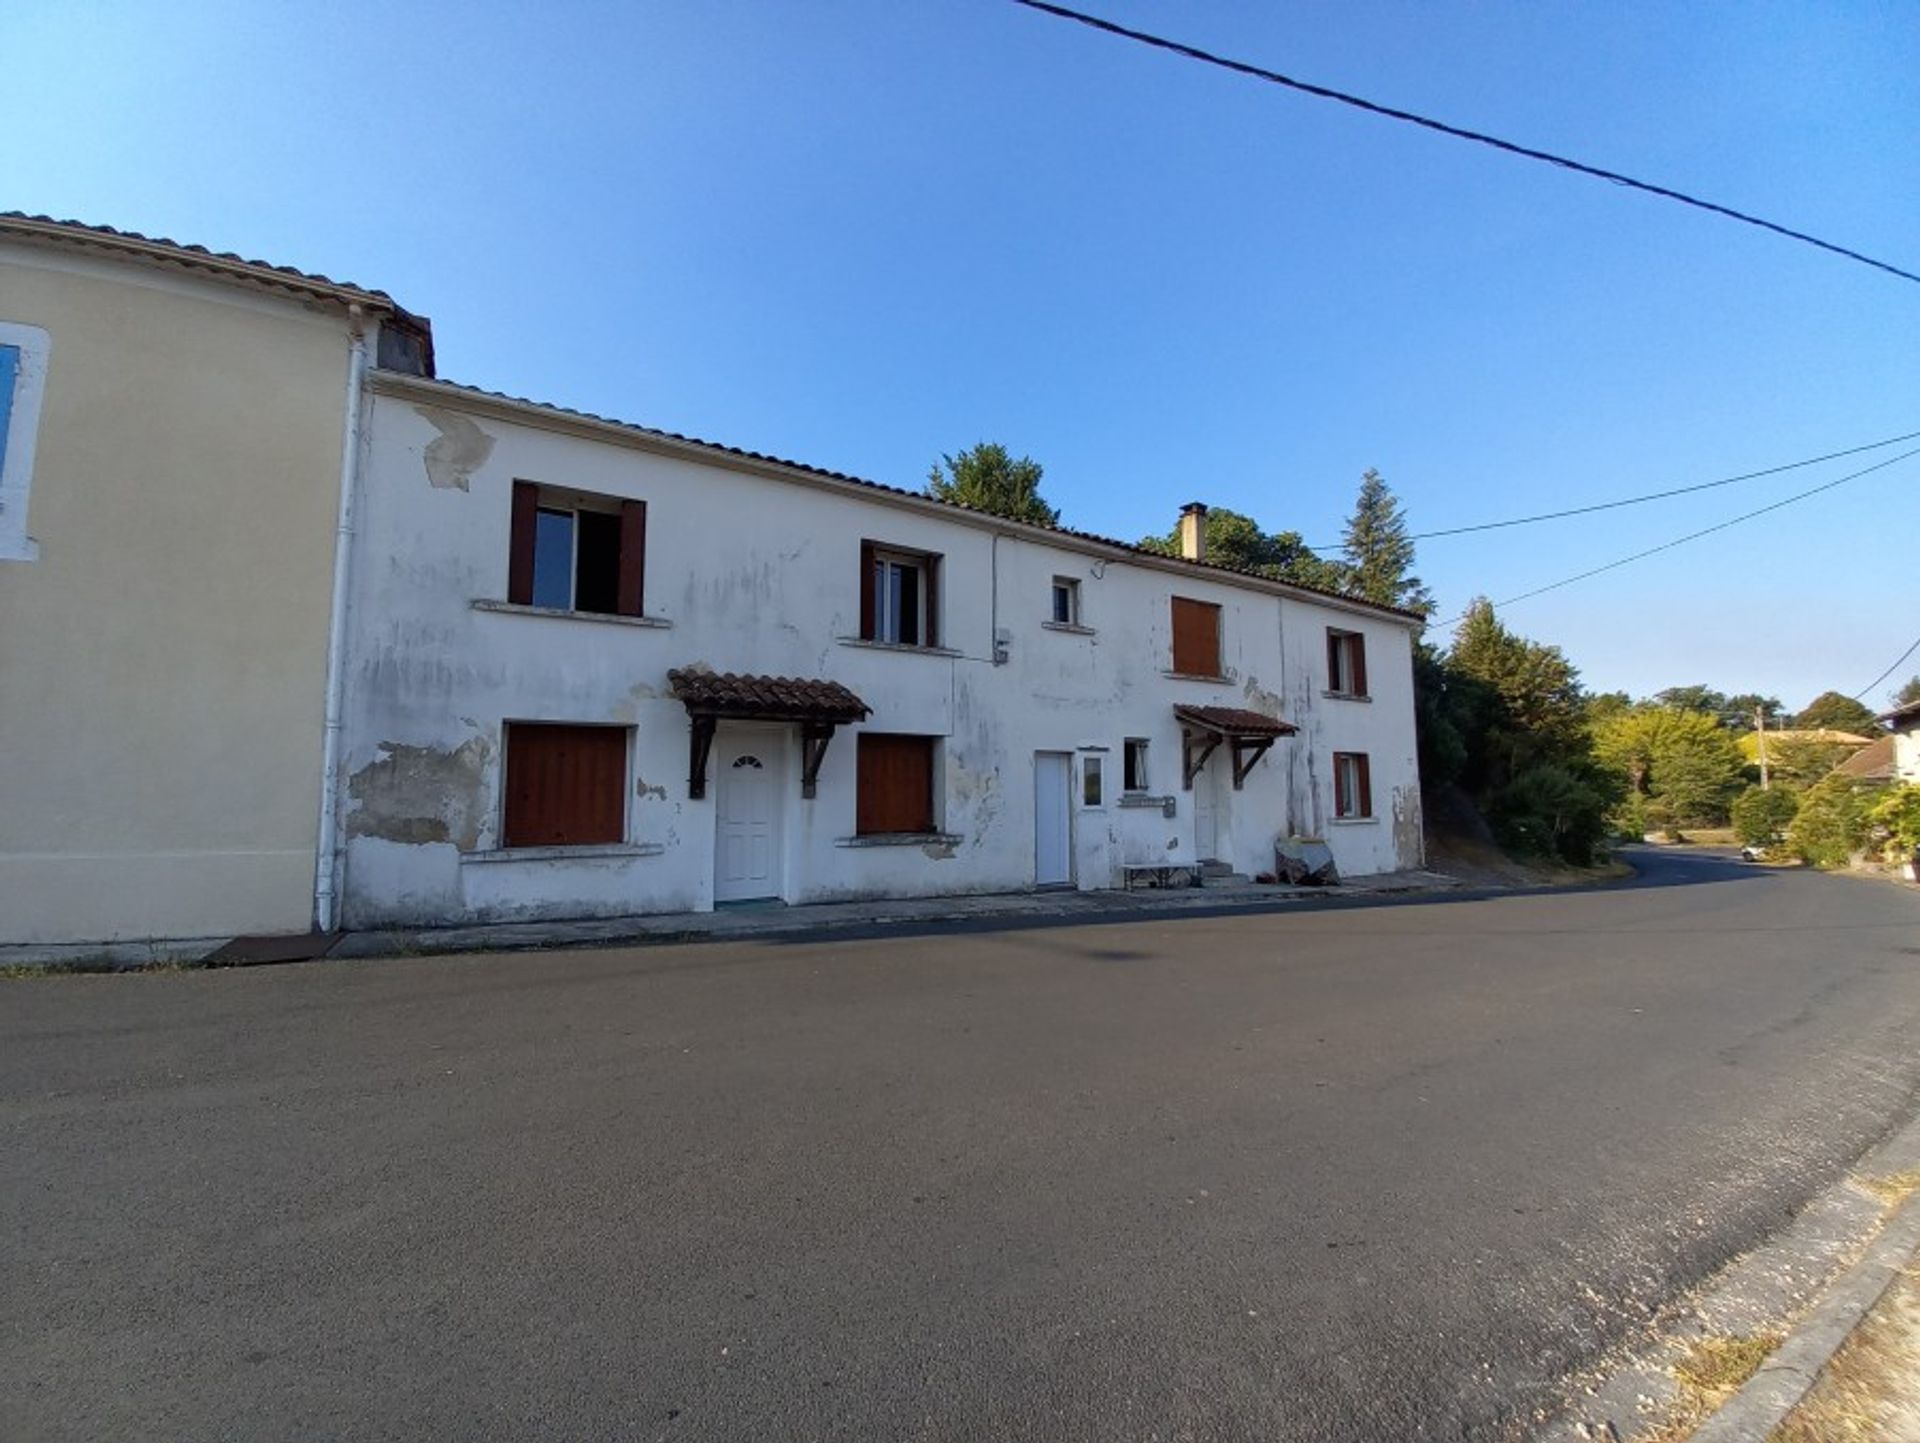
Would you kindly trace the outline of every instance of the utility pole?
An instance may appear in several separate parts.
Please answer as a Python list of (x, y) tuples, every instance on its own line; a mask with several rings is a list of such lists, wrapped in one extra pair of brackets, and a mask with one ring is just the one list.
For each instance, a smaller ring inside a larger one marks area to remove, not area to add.
[(1769, 767), (1766, 748), (1765, 711), (1764, 704), (1756, 704), (1755, 713), (1757, 744), (1757, 756), (1760, 773), (1760, 786), (1763, 791), (1770, 789)]

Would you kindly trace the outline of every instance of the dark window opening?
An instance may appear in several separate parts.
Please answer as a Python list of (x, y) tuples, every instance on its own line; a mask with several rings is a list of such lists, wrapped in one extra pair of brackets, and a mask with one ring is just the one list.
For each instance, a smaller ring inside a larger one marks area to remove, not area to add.
[(552, 505), (534, 482), (514, 482), (508, 601), (519, 604), (600, 614), (642, 616), (646, 513), (645, 502), (606, 500), (604, 504), (561, 505), (562, 492)]

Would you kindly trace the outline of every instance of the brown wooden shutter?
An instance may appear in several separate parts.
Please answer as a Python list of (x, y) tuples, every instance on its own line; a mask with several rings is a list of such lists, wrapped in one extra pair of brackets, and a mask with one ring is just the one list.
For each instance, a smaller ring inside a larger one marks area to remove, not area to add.
[(1347, 771), (1343, 764), (1345, 754), (1335, 753), (1333, 759), (1334, 799), (1334, 814), (1337, 819), (1350, 815), (1350, 805), (1347, 793)]
[(1368, 694), (1365, 646), (1365, 636), (1354, 632), (1350, 637), (1350, 659), (1353, 675), (1350, 682), (1350, 689), (1355, 695), (1364, 696)]
[(511, 506), (509, 571), (507, 600), (512, 603), (530, 605), (533, 597), (535, 550), (539, 488), (534, 483), (517, 480), (513, 483)]
[(625, 840), (627, 732), (619, 727), (518, 723), (507, 726), (504, 845), (508, 847), (618, 843)]
[(873, 543), (862, 541), (860, 549), (860, 625), (859, 634), (862, 639), (875, 640), (876, 624), (875, 564)]
[(858, 739), (856, 831), (862, 835), (933, 831), (932, 765), (933, 740), (928, 737), (861, 732)]
[(1371, 817), (1373, 812), (1371, 801), (1369, 754), (1355, 754), (1355, 766), (1358, 790), (1357, 807), (1356, 815), (1362, 817)]
[(638, 616), (643, 615), (643, 604), (647, 509), (645, 501), (629, 501), (622, 502), (618, 565), (617, 613), (621, 615)]
[(929, 553), (924, 560), (926, 597), (922, 644), (929, 647), (941, 646), (939, 622), (939, 587), (941, 572), (941, 557)]
[(1190, 675), (1215, 676), (1220, 674), (1219, 606), (1174, 596), (1171, 601), (1173, 645), (1172, 670)]

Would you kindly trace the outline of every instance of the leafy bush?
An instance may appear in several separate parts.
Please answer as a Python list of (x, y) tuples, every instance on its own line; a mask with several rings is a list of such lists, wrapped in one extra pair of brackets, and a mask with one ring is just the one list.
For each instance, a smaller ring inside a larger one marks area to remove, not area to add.
[(1493, 796), (1489, 817), (1501, 841), (1514, 850), (1558, 858), (1574, 865), (1589, 865), (1597, 859), (1609, 834), (1608, 815), (1621, 797), (1610, 778), (1597, 768), (1543, 761), (1523, 770)]
[(1869, 840), (1868, 801), (1862, 786), (1850, 777), (1830, 776), (1806, 792), (1785, 837), (1788, 850), (1809, 864), (1827, 868), (1845, 867)]
[(1646, 803), (1639, 795), (1629, 794), (1626, 799), (1612, 814), (1611, 823), (1615, 835), (1624, 841), (1643, 841), (1649, 826)]
[(1731, 809), (1731, 822), (1738, 838), (1744, 844), (1758, 846), (1774, 843), (1793, 821), (1799, 809), (1799, 799), (1795, 793), (1785, 788), (1762, 789), (1756, 786), (1749, 788), (1734, 800)]
[(1920, 854), (1920, 784), (1902, 784), (1891, 789), (1867, 812), (1867, 820), (1872, 831), (1881, 838), (1884, 858), (1899, 865)]

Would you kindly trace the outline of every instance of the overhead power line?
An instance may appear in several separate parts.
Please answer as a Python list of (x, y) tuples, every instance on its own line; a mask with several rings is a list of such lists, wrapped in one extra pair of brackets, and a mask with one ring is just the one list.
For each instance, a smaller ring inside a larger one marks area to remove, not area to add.
[(1208, 64), (1372, 113), (1658, 196), (1792, 239), (1919, 284), (1920, 275), (1798, 230), (1688, 194), (1556, 154), (1518, 144), (1288, 76), (1263, 67), (1221, 56), (1187, 44), (1125, 26), (1044, 0), (1012, 0), (1015, 4)]
[(1920, 646), (1920, 638), (1917, 639), (1890, 665), (1875, 679), (1853, 695), (1855, 700), (1863, 700), (1866, 695), (1895, 673), (1902, 665)]
[[(1847, 456), (1859, 454), (1920, 437), (1918, 431), (1875, 442), (1731, 477), (1558, 511), (1410, 534), (1407, 539), (1417, 541), (1519, 526), (1595, 513), (1708, 490), (1803, 468)], [(1344, 549), (1343, 542), (1309, 547), (1314, 552), (1332, 552)]]
[[(1495, 603), (1495, 607), (1506, 607), (1583, 581), (1783, 508), (1916, 456), (1920, 454), (1920, 447), (1908, 451), (1770, 504), (1646, 549)], [(1465, 618), (1464, 612), (1443, 624), (1450, 626)]]

